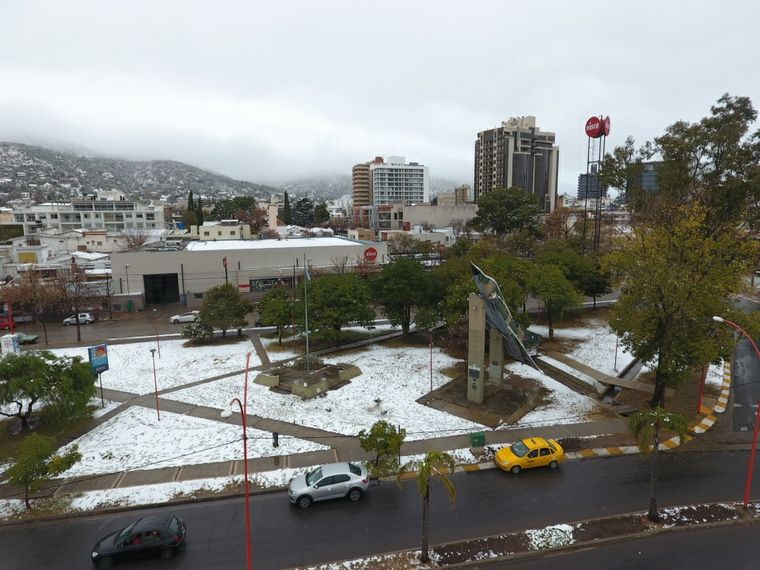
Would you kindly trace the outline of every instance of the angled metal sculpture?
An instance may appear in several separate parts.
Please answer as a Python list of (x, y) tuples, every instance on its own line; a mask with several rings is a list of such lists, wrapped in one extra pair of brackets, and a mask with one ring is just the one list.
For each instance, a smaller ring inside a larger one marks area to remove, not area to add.
[[(471, 262), (473, 276), (480, 294), (471, 293), (469, 299), (468, 371), (467, 375), (468, 399), (482, 404), (486, 372), (487, 368), (490, 381), (500, 384), (503, 380), (503, 350), (515, 360), (529, 365), (540, 371), (524, 343), (525, 333), (512, 316), (496, 281)], [(486, 367), (486, 330), (490, 327), (488, 358)]]

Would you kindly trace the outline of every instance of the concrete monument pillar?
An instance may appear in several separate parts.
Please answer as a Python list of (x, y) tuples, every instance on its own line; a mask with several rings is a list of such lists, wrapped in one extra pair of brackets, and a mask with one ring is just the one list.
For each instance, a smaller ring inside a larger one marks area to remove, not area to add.
[(501, 334), (495, 327), (491, 326), (489, 336), (489, 350), (488, 354), (489, 362), (489, 383), (500, 385), (503, 383), (503, 371), (504, 361), (503, 340)]
[(482, 404), (484, 397), (484, 387), (486, 363), (485, 358), (486, 316), (485, 303), (476, 293), (470, 293), (468, 298), (469, 306), (468, 347), (467, 378), (467, 400)]

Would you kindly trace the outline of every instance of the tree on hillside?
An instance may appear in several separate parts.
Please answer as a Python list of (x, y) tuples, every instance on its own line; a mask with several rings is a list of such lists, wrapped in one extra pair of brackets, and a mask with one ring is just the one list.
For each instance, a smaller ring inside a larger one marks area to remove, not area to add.
[(564, 275), (558, 266), (537, 263), (532, 267), (528, 282), (528, 291), (543, 304), (548, 323), (550, 340), (554, 338), (554, 323), (562, 318), (564, 311), (570, 307), (579, 303), (581, 299), (573, 285)]
[(202, 204), (202, 200), (200, 195), (197, 200), (197, 204), (195, 208), (195, 212), (199, 227), (203, 225), (205, 217)]
[(322, 203), (317, 204), (314, 210), (314, 218), (316, 224), (324, 224), (330, 219), (330, 215), (327, 206), (325, 202), (320, 202)]
[(15, 280), (13, 284), (4, 288), (2, 292), (5, 301), (18, 308), (13, 310), (22, 314), (30, 314), (35, 322), (40, 322), (43, 327), (43, 333), (46, 345), (48, 344), (47, 321), (61, 309), (60, 298), (55, 287), (51, 287), (50, 283), (44, 279), (42, 273), (34, 268), (22, 273), (20, 277)]
[(426, 563), (430, 562), (429, 551), (429, 523), (430, 501), (430, 480), (436, 477), (440, 480), (448, 495), (452, 508), (454, 507), (456, 498), (456, 489), (452, 479), (448, 476), (454, 471), (455, 463), (453, 457), (445, 452), (428, 452), (422, 461), (414, 461), (404, 465), (397, 478), (397, 483), (400, 487), (401, 477), (404, 471), (416, 473), (415, 482), (423, 503), (422, 514), (422, 529), (421, 562)]
[(284, 194), (283, 208), (282, 215), (282, 221), (287, 225), (292, 225), (292, 214), (290, 202), (287, 190)]
[(522, 189), (517, 187), (499, 188), (480, 196), (477, 202), (478, 209), (476, 215), (471, 221), (471, 225), (481, 231), (493, 233), (500, 236), (519, 231), (525, 231), (531, 234), (538, 234), (538, 220), (543, 210), (538, 198)]
[(610, 325), (628, 351), (656, 369), (655, 390), (651, 404), (664, 406), (665, 387), (676, 385), (688, 377), (690, 370), (727, 353), (731, 335), (715, 327), (711, 319), (713, 315), (731, 316), (737, 313), (730, 296), (742, 289), (744, 276), (749, 273), (758, 247), (755, 242), (733, 228), (726, 228), (722, 234), (707, 236), (703, 228), (709, 216), (702, 208), (685, 205), (686, 212), (678, 212), (669, 226), (640, 226), (633, 235), (621, 242), (619, 249), (606, 257), (606, 266), (622, 278), (623, 292), (611, 310)]
[(291, 293), (285, 286), (275, 286), (268, 291), (259, 303), (260, 318), (263, 325), (272, 326), (276, 326), (278, 337), (278, 344), (282, 345), (282, 335), (287, 326), (291, 324), (294, 312), (294, 308)]
[(219, 200), (215, 202), (214, 207), (211, 213), (211, 218), (215, 220), (232, 219), (236, 219), (243, 222), (239, 216), (240, 213), (246, 213), (250, 215), (255, 210), (257, 210), (255, 198), (247, 196), (238, 196), (233, 198)]
[(292, 224), (304, 227), (309, 227), (314, 225), (315, 214), (314, 213), (314, 205), (311, 199), (306, 197), (300, 199), (295, 203), (292, 215)]
[(406, 258), (393, 261), (385, 265), (382, 270), (372, 278), (372, 290), (375, 301), (382, 306), (386, 316), (394, 326), (401, 326), (404, 335), (409, 334), (413, 311), (417, 308), (427, 304), (431, 301), (430, 290), (431, 280), (430, 275), (424, 267), (416, 260)]
[[(309, 326), (315, 336), (334, 339), (339, 337), (342, 327), (350, 323), (354, 323), (365, 326), (374, 322), (375, 314), (370, 305), (370, 293), (366, 282), (353, 272), (344, 274), (326, 275), (307, 281), (308, 293)], [(303, 294), (301, 294), (301, 302), (298, 308), (299, 319), (303, 320), (304, 313), (303, 300)]]
[(43, 483), (57, 476), (71, 468), (81, 457), (76, 444), (62, 454), (55, 454), (56, 448), (54, 440), (35, 433), (28, 435), (21, 444), (12, 466), (5, 472), (11, 483), (24, 489), (24, 502), (27, 510), (31, 508), (30, 496), (40, 489)]
[(44, 403), (47, 407), (48, 411), (58, 417), (75, 417), (84, 412), (89, 401), (96, 393), (95, 380), (90, 365), (79, 357), (57, 357), (49, 352), (43, 351), (7, 355), (0, 362), (0, 415), (18, 418), (21, 424), (22, 431), (28, 431), (30, 420), (38, 403)]
[(240, 329), (248, 324), (244, 317), (254, 309), (251, 302), (241, 296), (237, 289), (228, 282), (211, 288), (207, 292), (200, 313), (200, 322), (214, 328), (222, 329), (222, 335), (226, 336), (226, 329)]
[(361, 430), (357, 435), (362, 449), (367, 452), (375, 452), (375, 457), (371, 471), (373, 476), (385, 476), (398, 473), (400, 451), (406, 435), (406, 430), (395, 426), (383, 420), (379, 420), (373, 424), (369, 431)]
[(637, 439), (640, 450), (643, 456), (650, 455), (650, 497), (648, 515), (648, 519), (654, 522), (659, 520), (657, 505), (658, 460), (660, 438), (660, 430), (665, 429), (677, 436), (683, 443), (686, 437), (688, 426), (688, 419), (682, 415), (669, 413), (659, 406), (651, 410), (634, 414), (629, 419), (629, 428)]

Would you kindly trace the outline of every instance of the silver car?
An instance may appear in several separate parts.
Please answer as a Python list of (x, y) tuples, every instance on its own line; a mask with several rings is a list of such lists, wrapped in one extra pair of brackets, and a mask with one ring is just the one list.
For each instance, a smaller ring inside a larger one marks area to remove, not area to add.
[(369, 485), (368, 473), (366, 467), (350, 463), (344, 462), (325, 465), (293, 479), (289, 482), (288, 491), (290, 502), (304, 509), (308, 508), (312, 502), (345, 497), (357, 502), (368, 489)]

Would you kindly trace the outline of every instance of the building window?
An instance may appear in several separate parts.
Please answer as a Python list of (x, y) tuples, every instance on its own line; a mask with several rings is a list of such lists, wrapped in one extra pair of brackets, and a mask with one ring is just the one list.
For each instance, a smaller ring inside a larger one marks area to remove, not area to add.
[(206, 237), (210, 236), (210, 232), (206, 231), (204, 231), (204, 236)]
[(193, 296), (194, 299), (202, 299), (203, 297), (203, 293), (194, 293)]
[(218, 236), (222, 236), (222, 231), (219, 231), (217, 232)]

